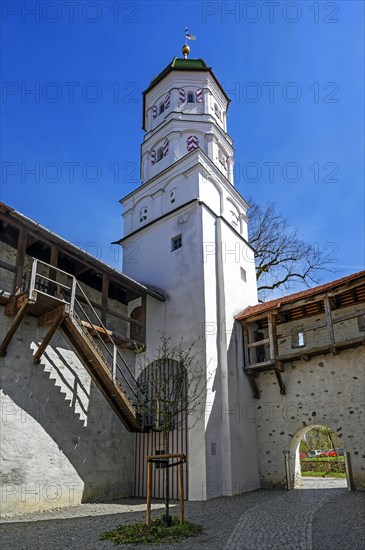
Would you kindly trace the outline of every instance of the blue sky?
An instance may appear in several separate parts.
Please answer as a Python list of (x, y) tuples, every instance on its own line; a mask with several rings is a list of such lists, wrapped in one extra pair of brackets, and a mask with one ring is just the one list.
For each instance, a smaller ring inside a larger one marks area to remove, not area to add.
[(263, 204), (272, 200), (305, 239), (334, 254), (337, 261), (337, 273), (326, 278), (334, 279), (364, 268), (364, 117), (363, 94), (364, 6), (362, 1), (318, 2), (307, 1), (287, 2), (164, 2), (72, 1), (2, 1), (2, 95), (1, 200), (115, 267), (120, 268), (120, 255), (111, 243), (122, 236), (122, 210), (118, 200), (139, 185), (139, 155), (143, 133), (141, 129), (142, 109), (141, 93), (174, 56), (181, 56), (185, 26), (199, 38), (191, 44), (191, 58), (204, 58), (224, 86), (232, 100), (229, 110), (228, 128), (236, 150), (236, 187), (245, 198), (250, 197)]

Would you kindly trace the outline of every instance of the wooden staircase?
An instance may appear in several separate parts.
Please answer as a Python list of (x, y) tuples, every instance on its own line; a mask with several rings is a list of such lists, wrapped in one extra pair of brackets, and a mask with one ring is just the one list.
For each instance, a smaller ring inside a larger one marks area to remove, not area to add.
[[(17, 294), (6, 308), (5, 314), (15, 316), (8, 331), (0, 345), (0, 356), (6, 355), (7, 348), (25, 316), (29, 314), (38, 318), (38, 327), (49, 326), (48, 331), (33, 357), (34, 364), (40, 363), (41, 358), (56, 331), (60, 331), (118, 417), (129, 431), (136, 432), (143, 431), (141, 420), (136, 409), (136, 403), (138, 399), (138, 383), (109, 332), (104, 326), (75, 277), (43, 262), (34, 259), (31, 266), (27, 267), (26, 275), (23, 279), (23, 289)], [(40, 267), (50, 273), (52, 277), (40, 273)], [(83, 295), (83, 306), (77, 298), (77, 293)], [(85, 307), (86, 302), (88, 313)]]

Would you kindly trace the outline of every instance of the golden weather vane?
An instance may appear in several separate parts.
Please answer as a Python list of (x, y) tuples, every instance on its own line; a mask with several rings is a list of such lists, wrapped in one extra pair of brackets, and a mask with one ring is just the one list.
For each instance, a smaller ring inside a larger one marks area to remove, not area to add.
[(190, 52), (190, 48), (188, 44), (188, 40), (196, 40), (197, 37), (196, 36), (189, 33), (188, 31), (188, 27), (185, 27), (185, 44), (182, 49), (182, 53), (183, 53), (185, 59), (187, 59)]

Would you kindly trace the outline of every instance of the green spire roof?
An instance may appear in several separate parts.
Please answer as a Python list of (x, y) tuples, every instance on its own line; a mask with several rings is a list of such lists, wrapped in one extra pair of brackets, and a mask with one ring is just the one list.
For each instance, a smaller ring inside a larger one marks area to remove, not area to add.
[(223, 94), (229, 102), (230, 100), (219, 82), (215, 76), (211, 68), (207, 65), (203, 59), (192, 59), (178, 58), (174, 57), (167, 67), (153, 79), (147, 89), (143, 93), (144, 96), (157, 84), (168, 74), (173, 71), (206, 71), (210, 72)]

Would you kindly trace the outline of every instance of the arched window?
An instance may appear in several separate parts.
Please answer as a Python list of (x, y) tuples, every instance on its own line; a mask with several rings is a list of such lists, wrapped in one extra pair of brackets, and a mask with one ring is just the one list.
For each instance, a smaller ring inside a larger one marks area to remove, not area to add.
[(157, 150), (157, 155), (156, 162), (159, 162), (163, 157), (163, 147), (159, 147)]
[(188, 92), (187, 95), (187, 103), (194, 103), (195, 101), (194, 93), (192, 92)]
[(216, 103), (214, 105), (214, 110), (215, 114), (220, 121), (221, 119), (221, 113)]
[(225, 167), (226, 167), (226, 157), (222, 150), (219, 147), (218, 152), (218, 159), (221, 164)]
[(239, 218), (237, 214), (237, 213), (232, 210), (230, 211), (231, 217), (231, 221), (233, 226), (237, 227), (239, 223)]
[(163, 113), (165, 109), (165, 106), (163, 102), (159, 105), (159, 114)]

